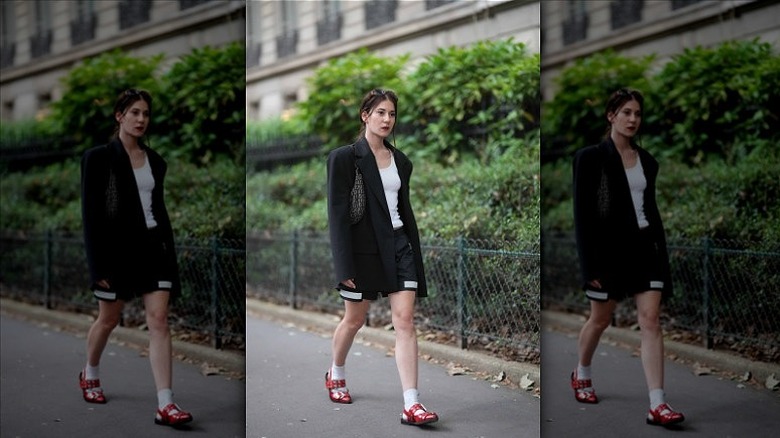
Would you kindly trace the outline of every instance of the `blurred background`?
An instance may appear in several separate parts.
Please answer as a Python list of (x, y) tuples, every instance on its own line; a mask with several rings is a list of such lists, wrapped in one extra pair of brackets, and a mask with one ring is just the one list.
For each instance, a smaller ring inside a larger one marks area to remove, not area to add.
[[(247, 3), (247, 297), (306, 309), (339, 314), (344, 306), (335, 291), (327, 233), (326, 156), (331, 149), (354, 142), (360, 130), (359, 104), (364, 94), (375, 88), (392, 89), (399, 95), (397, 124), (392, 142), (412, 159), (411, 201), (420, 229), (430, 296), (418, 302), (417, 322), (425, 339), (485, 351), (507, 359), (539, 363), (539, 240), (540, 2), (515, 0), (322, 1), (315, 2), (283, 1)], [(369, 313), (369, 325), (383, 327), (390, 323), (387, 299), (378, 301)]]
[[(583, 314), (589, 306), (581, 291), (573, 231), (571, 174), (572, 154), (579, 148), (601, 142), (608, 126), (602, 108), (611, 93), (621, 87), (637, 88), (646, 97), (639, 143), (661, 162), (657, 186), (658, 203), (667, 232), (675, 294), (663, 309), (664, 326), (672, 339), (729, 351), (753, 359), (776, 364), (780, 359), (780, 298), (780, 151), (778, 147), (780, 62), (780, 4), (775, 1), (639, 1), (586, 1), (542, 2), (542, 181), (543, 308)], [(633, 304), (618, 307), (614, 324), (629, 327), (637, 322)]]
[[(2, 132), (0, 136), (0, 244), (0, 291), (3, 297), (63, 310), (92, 313), (98, 308), (90, 291), (81, 228), (80, 195), (80, 157), (85, 149), (109, 142), (114, 127), (113, 104), (120, 92), (129, 88), (147, 89), (154, 98), (152, 121), (145, 140), (167, 160), (166, 201), (176, 238), (184, 295), (171, 308), (171, 325), (176, 339), (208, 344), (218, 348), (244, 349), (244, 222), (245, 2), (221, 0), (162, 0), (112, 1), (77, 0), (71, 1), (1, 1), (0, 78)], [(127, 305), (122, 323), (133, 328), (144, 323), (141, 299)]]

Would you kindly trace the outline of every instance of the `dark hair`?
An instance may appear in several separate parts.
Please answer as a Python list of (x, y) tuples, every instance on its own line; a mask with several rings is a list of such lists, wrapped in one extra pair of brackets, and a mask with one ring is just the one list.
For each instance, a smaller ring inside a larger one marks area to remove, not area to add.
[[(364, 96), (360, 106), (359, 117), (362, 124), (358, 139), (364, 136), (366, 129), (366, 125), (362, 119), (362, 115), (365, 111), (370, 115), (377, 106), (383, 101), (388, 100), (392, 102), (395, 108), (397, 115), (398, 111), (398, 96), (391, 90), (373, 89)], [(394, 134), (395, 124), (393, 130), (393, 136)]]
[[(134, 89), (130, 89), (126, 90), (119, 94), (115, 103), (114, 108), (113, 115), (119, 113), (124, 114), (131, 105), (140, 100), (144, 100), (148, 104), (150, 116), (152, 109), (152, 97), (147, 91)], [(119, 122), (117, 121), (115, 125), (113, 136), (115, 137), (118, 135), (119, 127)]]
[[(627, 101), (636, 100), (640, 107), (640, 111), (644, 111), (644, 107), (643, 105), (644, 99), (641, 93), (637, 90), (625, 88), (620, 88), (611, 94), (605, 106), (605, 118), (611, 113), (616, 113)], [(609, 137), (611, 130), (611, 123), (607, 128), (606, 133), (606, 137)], [(639, 133), (637, 132), (637, 137)]]

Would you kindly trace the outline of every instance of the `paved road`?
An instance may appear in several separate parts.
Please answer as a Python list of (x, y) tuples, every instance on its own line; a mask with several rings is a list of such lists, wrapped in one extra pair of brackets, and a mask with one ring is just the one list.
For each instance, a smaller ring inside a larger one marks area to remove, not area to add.
[(600, 398), (599, 405), (588, 405), (575, 402), (569, 383), (569, 376), (577, 360), (576, 334), (548, 330), (542, 334), (542, 437), (630, 437), (634, 438), (653, 437), (668, 437), (675, 433), (685, 437), (730, 438), (764, 438), (780, 436), (780, 394), (749, 387), (739, 388), (737, 382), (711, 375), (695, 376), (691, 367), (667, 360), (665, 364), (667, 401), (686, 415), (686, 421), (675, 431), (644, 424), (649, 402), (640, 359), (631, 349), (602, 342), (597, 351), (594, 361), (594, 385)]
[(207, 377), (202, 375), (198, 366), (174, 361), (174, 388), (177, 402), (193, 413), (195, 420), (187, 431), (153, 424), (157, 401), (148, 358), (141, 356), (139, 350), (111, 343), (107, 346), (101, 366), (102, 382), (110, 402), (104, 405), (88, 404), (82, 400), (78, 382), (78, 373), (84, 362), (85, 337), (57, 330), (51, 327), (21, 320), (4, 311), (0, 317), (0, 383), (2, 388), (0, 400), (0, 433), (2, 437), (40, 438), (101, 437), (119, 438), (195, 436), (210, 437), (243, 437), (245, 427), (244, 382), (217, 375)]
[(529, 392), (501, 387), (491, 389), (491, 383), (468, 376), (449, 376), (444, 367), (420, 360), (420, 381), (421, 401), (440, 415), (440, 421), (426, 428), (402, 425), (399, 418), (403, 402), (395, 360), (378, 347), (354, 344), (347, 363), (347, 382), (354, 400), (353, 405), (338, 405), (329, 401), (324, 385), (324, 374), (330, 363), (330, 336), (303, 331), (289, 324), (285, 325), (247, 315), (247, 438), (367, 437), (372, 438), (424, 436), (506, 438), (539, 437), (540, 401)]

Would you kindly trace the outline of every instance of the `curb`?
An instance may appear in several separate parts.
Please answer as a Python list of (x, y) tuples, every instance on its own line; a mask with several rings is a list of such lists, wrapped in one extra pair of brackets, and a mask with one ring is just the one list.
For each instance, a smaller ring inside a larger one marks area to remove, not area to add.
[[(480, 353), (418, 339), (418, 351), (420, 356), (428, 355), (435, 359), (455, 363), (468, 368), (473, 371), (487, 373), (494, 376), (504, 372), (508, 380), (519, 385), (524, 375), (535, 382), (535, 388), (540, 386), (540, 369), (538, 365), (507, 361)], [(340, 320), (337, 316), (292, 309), (288, 307), (271, 304), (254, 299), (246, 298), (246, 312), (259, 316), (281, 321), (303, 327), (314, 327), (322, 331), (333, 332)], [(392, 348), (395, 344), (395, 333), (373, 327), (362, 327), (356, 337), (356, 341), (368, 342), (388, 348)]]
[[(769, 376), (774, 374), (776, 379), (780, 377), (780, 365), (754, 361), (721, 351), (709, 350), (705, 348), (670, 340), (664, 338), (664, 350), (666, 355), (674, 355), (681, 359), (707, 366), (717, 372), (726, 372), (741, 376), (748, 372), (752, 373), (752, 378), (759, 382), (764, 390), (764, 384)], [(578, 333), (586, 319), (582, 316), (553, 311), (542, 311), (542, 326), (548, 329)], [(602, 339), (627, 344), (635, 348), (640, 348), (640, 332), (628, 329), (610, 326), (603, 334)]]
[[(86, 334), (92, 323), (93, 317), (89, 315), (72, 313), (48, 309), (42, 306), (36, 306), (2, 298), (0, 304), (3, 313), (27, 319), (36, 322), (69, 329)], [(200, 364), (207, 364), (218, 367), (229, 372), (245, 375), (245, 359), (243, 355), (227, 351), (219, 350), (206, 346), (173, 340), (172, 344), (174, 357), (181, 356)], [(148, 334), (142, 330), (124, 327), (116, 327), (112, 332), (110, 340), (141, 346), (147, 345), (149, 340)]]

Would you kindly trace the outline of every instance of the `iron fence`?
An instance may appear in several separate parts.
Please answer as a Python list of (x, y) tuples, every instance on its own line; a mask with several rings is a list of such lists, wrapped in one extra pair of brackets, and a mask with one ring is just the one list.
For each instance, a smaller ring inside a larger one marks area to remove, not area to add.
[[(668, 244), (674, 290), (672, 296), (664, 305), (662, 315), (665, 328), (676, 332), (679, 339), (700, 344), (707, 348), (725, 348), (752, 359), (773, 363), (780, 361), (780, 258), (780, 244), (771, 242), (748, 243), (703, 238), (699, 240), (671, 239)], [(542, 306), (584, 314), (590, 304), (578, 288), (580, 280), (575, 241), (572, 235), (545, 236), (543, 238), (543, 256), (544, 260)], [(615, 325), (629, 325), (636, 322), (635, 306), (619, 306), (615, 318)]]
[[(416, 315), (417, 328), (427, 332), (425, 336), (438, 342), (455, 343), (461, 347), (482, 349), (510, 360), (539, 362), (540, 308), (539, 290), (540, 256), (538, 241), (525, 248), (515, 242), (479, 241), (459, 238), (454, 240), (424, 240), (422, 247), (428, 287), (428, 297), (418, 300)], [(247, 235), (247, 296), (335, 314), (343, 311), (343, 304), (335, 290), (329, 242), (325, 235), (295, 233), (287, 235)], [(380, 299), (370, 307), (367, 325), (384, 326), (391, 323), (389, 300)]]
[[(245, 253), (243, 240), (178, 238), (176, 242), (182, 288), (182, 295), (171, 304), (169, 322), (174, 333), (191, 341), (206, 342), (217, 348), (243, 348), (245, 336)], [(4, 297), (58, 309), (90, 313), (97, 309), (96, 301), (88, 287), (89, 278), (84, 246), (81, 236), (54, 233), (50, 232), (32, 235), (4, 232), (0, 238), (0, 290)], [(133, 300), (124, 307), (122, 325), (133, 327), (145, 324), (142, 300)]]

